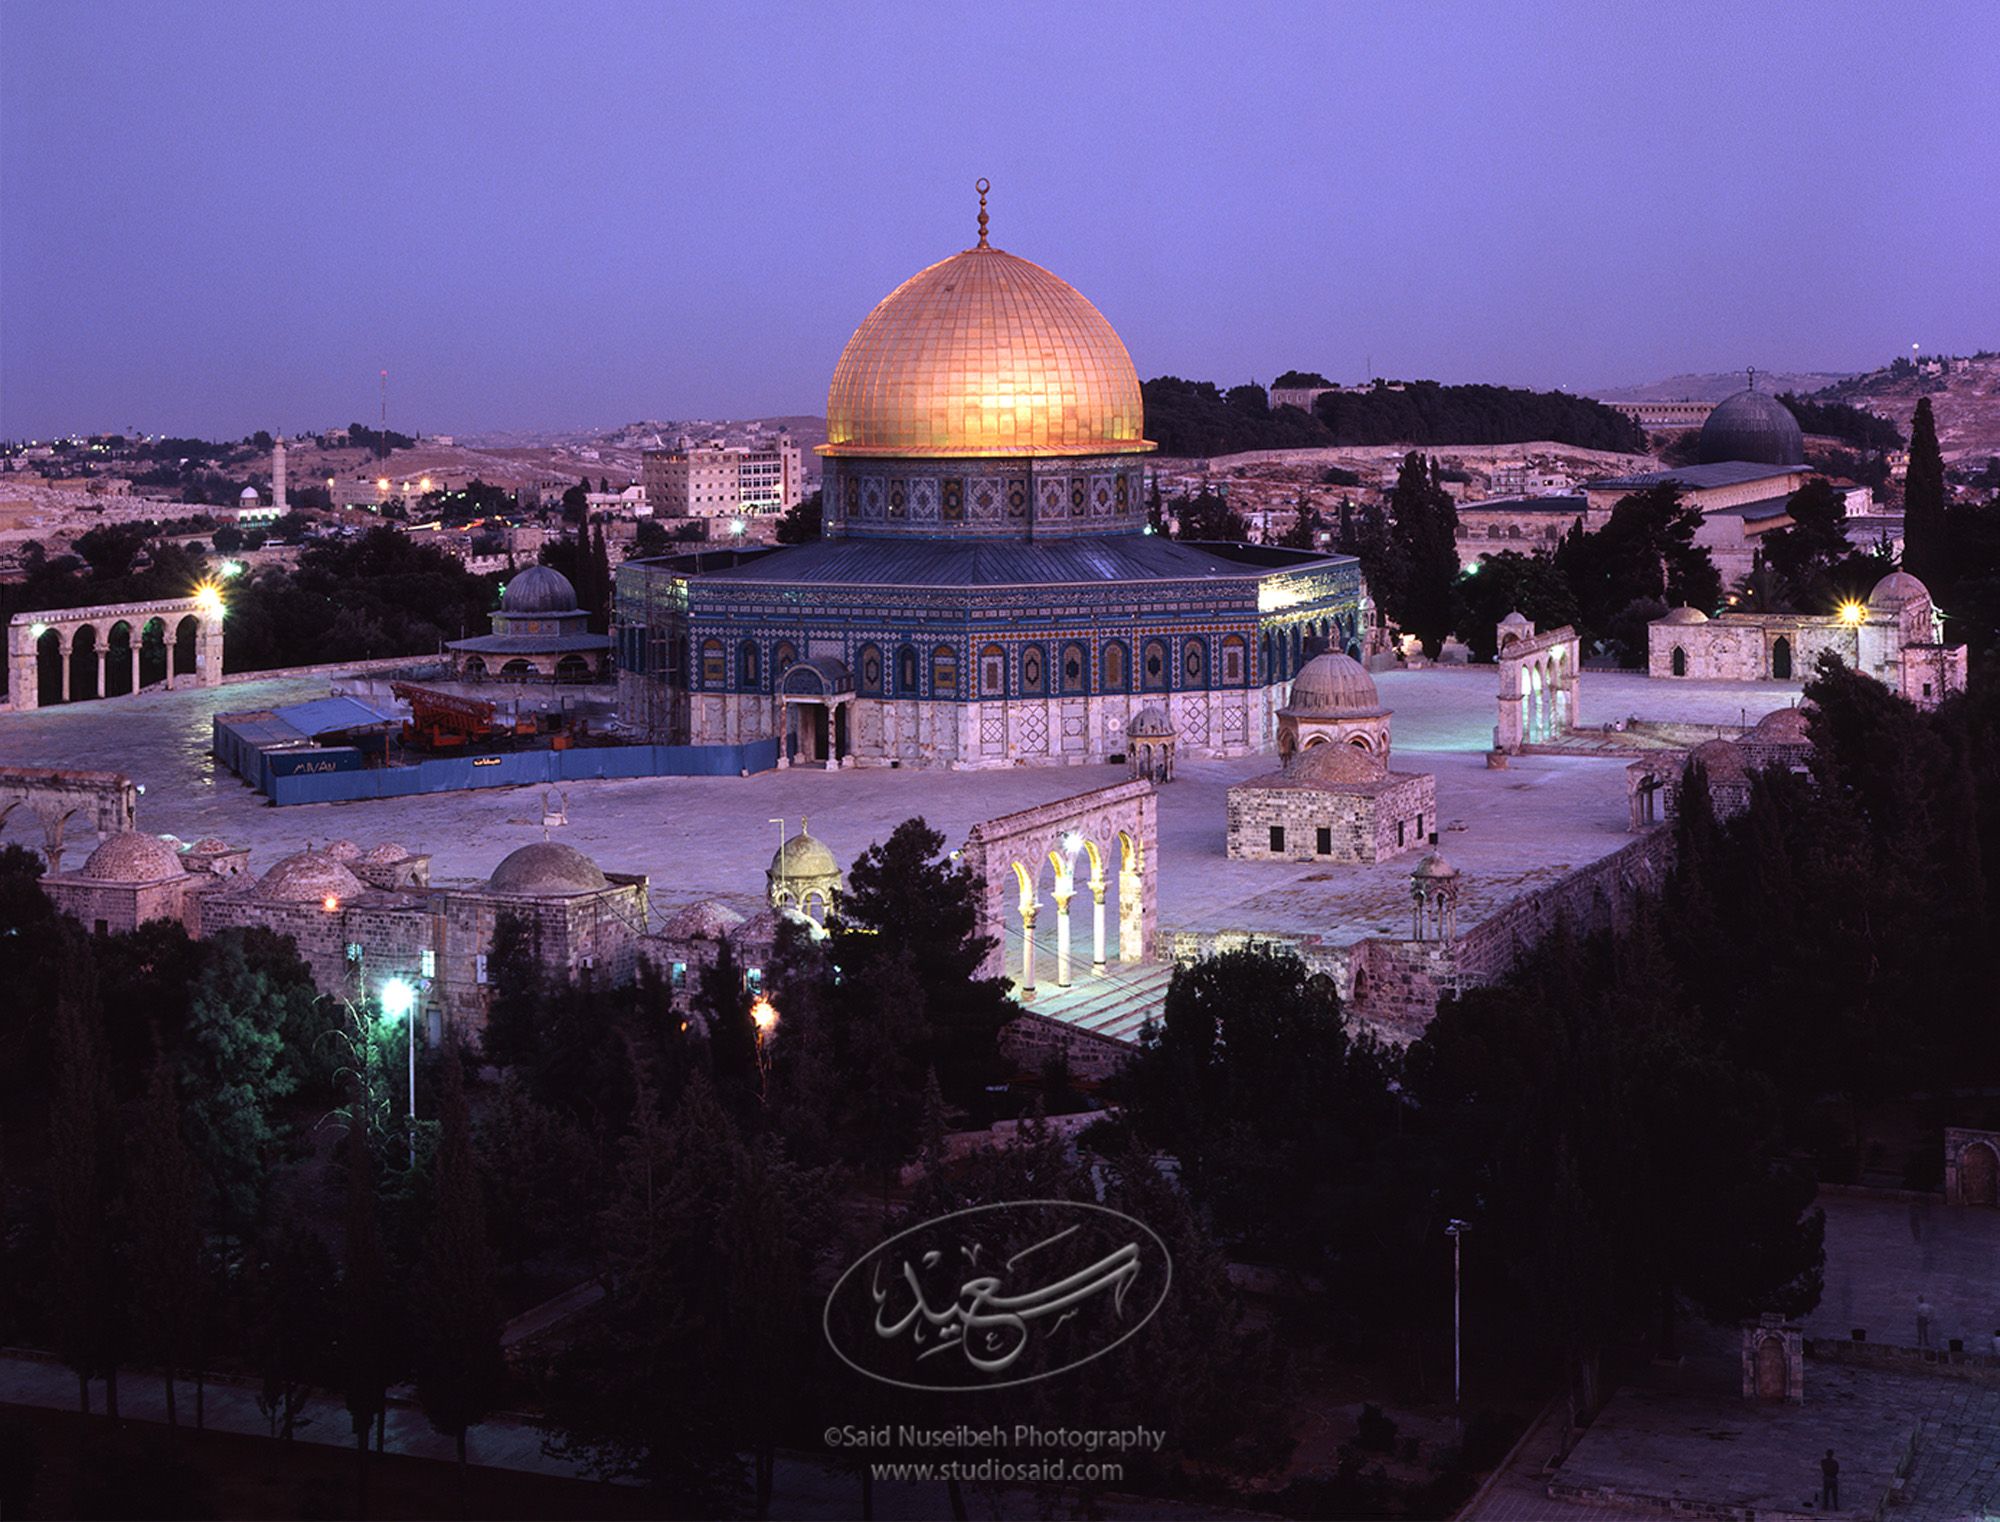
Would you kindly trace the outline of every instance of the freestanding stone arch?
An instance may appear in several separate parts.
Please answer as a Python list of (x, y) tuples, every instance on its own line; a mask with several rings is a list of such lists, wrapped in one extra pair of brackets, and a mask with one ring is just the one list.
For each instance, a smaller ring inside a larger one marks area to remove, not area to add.
[(1495, 732), (1495, 749), (1516, 755), (1527, 745), (1555, 742), (1579, 722), (1581, 657), (1579, 637), (1570, 625), (1544, 633), (1517, 635), (1499, 654), (1499, 720)]
[[(155, 661), (164, 653), (164, 675), (151, 686), (219, 686), (223, 672), (223, 607), (213, 591), (187, 597), (14, 614), (8, 624), (8, 663), (10, 706), (19, 711), (41, 706), (41, 658), (51, 654), (60, 671), (57, 701), (73, 702), (87, 686), (91, 696), (102, 697), (115, 686), (123, 695), (144, 689), (142, 663), (149, 648)], [(114, 673), (108, 664), (115, 658), (121, 664)], [(113, 631), (122, 631), (124, 639), (113, 641)]]
[[(977, 931), (995, 942), (980, 970), (985, 977), (1012, 973), (1023, 1002), (1033, 999), (1040, 975), (1036, 929), (1045, 881), (1056, 906), (1056, 986), (1070, 986), (1073, 967), (1071, 905), (1079, 886), (1091, 892), (1091, 972), (1104, 973), (1108, 959), (1105, 901), (1108, 888), (1117, 893), (1116, 956), (1121, 963), (1149, 959), (1156, 931), (1157, 796), (1151, 782), (1131, 781), (1065, 798), (974, 825), (961, 857), (982, 883)], [(1023, 941), (1018, 968), (1009, 968), (1006, 941), (1010, 914), (1018, 917)]]
[(0, 770), (0, 828), (17, 809), (26, 805), (41, 823), (44, 837), (42, 851), (49, 873), (59, 872), (67, 832), (73, 819), (87, 819), (98, 841), (134, 828), (138, 789), (130, 779), (119, 773), (29, 767)]

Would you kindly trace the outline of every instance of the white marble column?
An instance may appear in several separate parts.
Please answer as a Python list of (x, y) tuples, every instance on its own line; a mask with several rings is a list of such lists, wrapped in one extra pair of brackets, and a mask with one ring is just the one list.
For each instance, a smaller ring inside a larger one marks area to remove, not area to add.
[(1021, 907), (1023, 935), (1023, 967), (1021, 983), (1023, 1003), (1032, 1000), (1036, 987), (1036, 963), (1037, 959), (1035, 933), (1036, 906), (1027, 903)]
[(1092, 969), (1094, 973), (1101, 974), (1105, 971), (1105, 883), (1101, 876), (1096, 876), (1089, 882), (1093, 898), (1093, 954)]
[(1058, 911), (1057, 928), (1057, 986), (1065, 988), (1071, 986), (1071, 928), (1070, 907), (1073, 897), (1073, 891), (1060, 891), (1054, 896)]

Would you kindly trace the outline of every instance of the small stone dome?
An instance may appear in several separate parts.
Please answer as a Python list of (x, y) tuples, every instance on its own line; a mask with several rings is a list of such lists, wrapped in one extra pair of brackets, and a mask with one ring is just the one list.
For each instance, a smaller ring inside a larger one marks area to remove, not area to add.
[(518, 573), (507, 583), (501, 601), (501, 609), (504, 613), (525, 615), (572, 612), (578, 609), (577, 595), (570, 581), (559, 572), (548, 566), (534, 565)]
[(770, 876), (790, 878), (838, 877), (840, 869), (833, 854), (823, 841), (811, 836), (802, 829), (800, 833), (786, 839), (773, 857), (769, 869)]
[(1455, 878), (1459, 876), (1458, 870), (1452, 866), (1441, 851), (1431, 851), (1421, 859), (1410, 875), (1415, 879), (1434, 880)]
[(359, 861), (372, 865), (390, 865), (407, 859), (410, 853), (399, 843), (384, 840), (360, 854)]
[(1533, 635), (1535, 625), (1517, 608), (1510, 611), (1499, 623), (1498, 628), (1505, 630), (1518, 631), (1527, 635)]
[(1301, 784), (1371, 783), (1381, 780), (1387, 771), (1383, 760), (1370, 750), (1354, 745), (1324, 742), (1308, 746), (1295, 755), (1287, 768), (1288, 775)]
[(1797, 705), (1772, 711), (1759, 720), (1751, 732), (1752, 738), (1769, 743), (1805, 743), (1809, 741), (1807, 711)]
[(1326, 715), (1376, 712), (1381, 706), (1374, 680), (1359, 662), (1342, 653), (1326, 652), (1313, 658), (1302, 667), (1292, 685), (1287, 708), (1294, 713)]
[(81, 876), (96, 881), (118, 883), (144, 883), (182, 875), (184, 870), (175, 850), (157, 837), (134, 831), (124, 831), (110, 836), (93, 851), (82, 868)]
[(702, 901), (685, 906), (666, 920), (661, 933), (664, 938), (674, 940), (718, 940), (733, 933), (745, 923), (745, 916), (727, 905), (711, 901)]
[(1784, 467), (1803, 465), (1803, 435), (1795, 416), (1775, 395), (1756, 390), (1753, 385), (1734, 394), (1716, 406), (1702, 426), (1698, 443), (1698, 457), (1703, 464), (1737, 461)]
[(338, 861), (345, 863), (360, 859), (363, 854), (360, 847), (354, 841), (343, 839), (336, 839), (329, 842), (324, 848), (324, 853)]
[(193, 845), (193, 851), (203, 854), (210, 854), (226, 852), (232, 849), (227, 842), (220, 838), (211, 836), (202, 838)]
[(1682, 605), (1672, 609), (1657, 621), (1663, 624), (1674, 625), (1692, 625), (1703, 624), (1710, 621), (1708, 615), (1691, 606)]
[(258, 897), (284, 902), (320, 902), (329, 897), (343, 899), (365, 893), (367, 888), (341, 861), (322, 851), (306, 850), (284, 858), (274, 865), (257, 884)]
[(1741, 750), (1734, 743), (1716, 738), (1696, 746), (1689, 754), (1689, 763), (1699, 761), (1703, 766), (1710, 781), (1739, 781), (1747, 778), (1748, 770)]
[(256, 488), (251, 486), (246, 486), (239, 495), (239, 504), (256, 505), (261, 501), (260, 495)]
[(1918, 600), (1930, 600), (1930, 595), (1926, 586), (1915, 576), (1905, 571), (1897, 570), (1882, 578), (1871, 591), (1867, 600), (1870, 609), (1891, 610), (1899, 609)]
[(518, 848), (499, 863), (486, 884), (492, 891), (526, 895), (565, 896), (600, 890), (608, 886), (607, 879), (594, 862), (570, 846), (554, 842), (540, 842)]
[(1172, 722), (1164, 710), (1155, 704), (1143, 708), (1128, 721), (1125, 730), (1127, 738), (1171, 738), (1174, 734)]

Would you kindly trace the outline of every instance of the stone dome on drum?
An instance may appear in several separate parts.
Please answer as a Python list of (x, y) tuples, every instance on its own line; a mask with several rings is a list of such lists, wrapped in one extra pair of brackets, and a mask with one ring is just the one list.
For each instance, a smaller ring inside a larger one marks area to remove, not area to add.
[(593, 892), (606, 888), (608, 880), (596, 863), (575, 848), (556, 842), (541, 842), (520, 847), (503, 859), (495, 868), (486, 885), (494, 893), (536, 896), (563, 896)]
[[(923, 268), (884, 297), (852, 333), (830, 381), (819, 540), (775, 548), (741, 546), (626, 562), (617, 578), (620, 717), (652, 742), (735, 745), (778, 739), (778, 765), (994, 767), (1111, 762), (1157, 738), (1185, 756), (1250, 754), (1271, 746), (1288, 685), (1311, 649), (1360, 644), (1365, 613), (1357, 561), (1276, 546), (1177, 542), (1149, 530), (1144, 396), (1132, 358), (1110, 323), (1085, 296), (1042, 266), (991, 245), (982, 180), (977, 244)], [(1128, 737), (1126, 726), (1147, 709), (1160, 733)]]
[(566, 576), (546, 565), (533, 565), (515, 574), (507, 584), (501, 599), (501, 611), (514, 615), (575, 613), (578, 609), (578, 600), (573, 585)]
[(1377, 685), (1363, 666), (1345, 654), (1329, 652), (1315, 657), (1307, 663), (1293, 682), (1287, 707), (1295, 713), (1317, 715), (1373, 714), (1381, 708)]
[(1782, 467), (1802, 465), (1804, 458), (1802, 430), (1793, 414), (1777, 396), (1756, 389), (1754, 371), (1745, 390), (1736, 392), (1717, 405), (1703, 424), (1698, 438), (1698, 456), (1703, 465), (1739, 461)]

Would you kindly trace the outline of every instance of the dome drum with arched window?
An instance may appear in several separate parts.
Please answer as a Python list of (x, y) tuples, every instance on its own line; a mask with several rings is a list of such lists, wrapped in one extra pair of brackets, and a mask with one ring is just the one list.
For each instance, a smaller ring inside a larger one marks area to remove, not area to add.
[(1278, 750), (1286, 758), (1301, 750), (1330, 742), (1367, 750), (1386, 765), (1390, 744), (1390, 711), (1382, 706), (1374, 679), (1360, 663), (1346, 654), (1331, 651), (1315, 656), (1302, 667), (1291, 686), (1286, 705), (1278, 711)]

